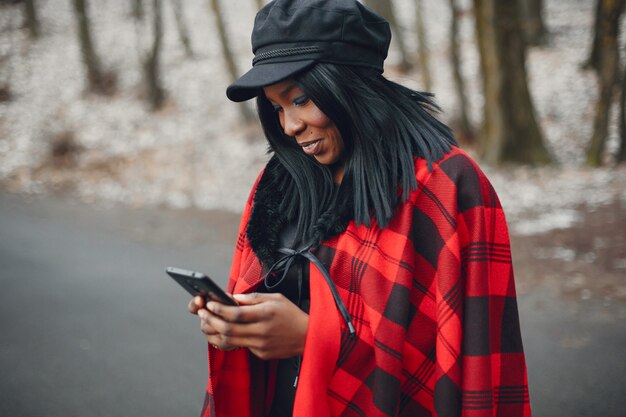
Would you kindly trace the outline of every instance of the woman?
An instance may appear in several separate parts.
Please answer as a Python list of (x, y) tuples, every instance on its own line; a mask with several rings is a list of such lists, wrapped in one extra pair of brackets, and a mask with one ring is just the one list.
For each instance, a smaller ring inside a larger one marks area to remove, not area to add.
[(506, 222), (493, 188), (478, 167), (456, 144), (450, 130), (431, 115), (437, 109), (430, 97), (384, 79), (382, 71), (390, 40), (389, 25), (380, 17), (354, 0), (275, 0), (258, 12), (252, 34), (253, 68), (228, 88), (227, 96), (236, 102), (256, 97), (259, 116), (273, 156), (254, 185), (243, 214), (228, 287), (240, 305), (231, 307), (194, 298), (188, 308), (200, 317), (201, 327), (209, 342), (209, 378), (203, 416), (396, 416), (530, 416), (524, 357), (521, 344)]

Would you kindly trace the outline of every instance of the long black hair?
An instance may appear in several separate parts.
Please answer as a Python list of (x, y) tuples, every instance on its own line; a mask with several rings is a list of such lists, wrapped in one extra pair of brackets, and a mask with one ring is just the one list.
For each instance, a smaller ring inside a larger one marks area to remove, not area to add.
[(296, 84), (336, 125), (344, 141), (345, 153), (345, 171), (340, 192), (333, 182), (332, 167), (323, 165), (303, 152), (294, 139), (285, 135), (272, 105), (262, 92), (257, 96), (257, 109), (270, 149), (289, 173), (277, 186), (283, 194), (280, 208), (288, 219), (297, 219), (297, 236), (316, 236), (321, 239), (320, 232), (337, 211), (338, 201), (349, 204), (353, 210), (352, 216), (356, 223), (369, 226), (373, 217), (379, 227), (384, 228), (389, 222), (399, 201), (405, 201), (417, 186), (414, 167), (414, 157), (424, 158), (429, 164), (440, 159), (456, 142), (450, 129), (433, 115), (439, 111), (430, 94), (417, 92), (389, 80), (374, 70), (353, 66), (319, 63), (310, 69), (293, 77)]

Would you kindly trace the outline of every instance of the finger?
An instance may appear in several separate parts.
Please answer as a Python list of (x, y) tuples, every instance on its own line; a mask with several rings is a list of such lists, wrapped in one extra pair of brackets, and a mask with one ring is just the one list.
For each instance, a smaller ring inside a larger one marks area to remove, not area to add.
[(221, 335), (229, 335), (232, 327), (230, 322), (226, 321), (225, 319), (218, 315), (214, 314), (210, 311), (205, 309), (201, 309), (198, 313), (201, 323), (201, 329), (211, 329), (211, 333), (217, 333)]
[(272, 314), (272, 304), (266, 301), (267, 302), (251, 305), (233, 306), (229, 306), (219, 303), (209, 302), (206, 307), (210, 312), (228, 322), (235, 323), (253, 323), (263, 321), (269, 319)]
[(281, 294), (277, 293), (249, 293), (245, 294), (234, 294), (233, 296), (237, 302), (241, 305), (253, 305), (262, 303), (268, 301), (277, 300), (285, 297)]
[(216, 338), (211, 342), (225, 348), (227, 343), (229, 346), (233, 344), (227, 341), (233, 334), (238, 334), (243, 330), (224, 320), (220, 317), (211, 313), (205, 309), (201, 309), (198, 313), (200, 320), (201, 331), (208, 336), (213, 336)]
[(201, 321), (205, 321), (209, 320), (209, 319), (212, 314), (205, 308), (198, 310), (197, 314)]
[(208, 312), (203, 320), (203, 329), (207, 329), (211, 333), (217, 333), (223, 338), (228, 339), (229, 344), (245, 347), (249, 347), (250, 341), (245, 339), (262, 339), (267, 337), (267, 322), (263, 321), (248, 323), (229, 322), (221, 317)]
[(207, 340), (221, 350), (230, 350), (242, 347), (256, 347), (262, 345), (262, 340), (266, 339), (266, 333), (262, 324), (257, 323), (251, 324), (245, 324), (231, 323), (224, 320), (217, 316), (202, 310), (199, 314), (205, 316), (205, 319), (201, 319), (201, 328), (203, 332), (207, 337)]
[(215, 336), (207, 336), (207, 340), (208, 342), (213, 348), (224, 351), (229, 351), (239, 349), (239, 346), (235, 346), (231, 345), (226, 341), (222, 339), (219, 335)]
[[(199, 313), (201, 324), (201, 330), (206, 336), (209, 343), (219, 350), (228, 351), (244, 347), (256, 346), (260, 344), (258, 338), (259, 330), (253, 331), (246, 325), (234, 325), (225, 321), (203, 309)], [(249, 334), (255, 335), (252, 338)]]
[(190, 313), (195, 314), (197, 314), (198, 310), (204, 307), (205, 302), (204, 301), (201, 296), (195, 296), (190, 301), (188, 305), (188, 309)]
[(210, 325), (208, 321), (204, 320), (200, 320), (200, 326), (201, 330), (205, 335), (210, 336), (215, 335), (219, 335), (219, 334), (215, 329), (214, 327)]
[(207, 340), (213, 345), (219, 349), (226, 351), (240, 348), (259, 349), (263, 344), (261, 339), (249, 337), (233, 336), (226, 336), (219, 334), (212, 335), (207, 335)]

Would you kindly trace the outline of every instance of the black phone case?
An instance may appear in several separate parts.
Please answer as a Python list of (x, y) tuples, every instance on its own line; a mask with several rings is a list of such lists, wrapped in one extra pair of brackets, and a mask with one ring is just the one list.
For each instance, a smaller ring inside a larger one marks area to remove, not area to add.
[(238, 304), (229, 296), (212, 280), (206, 275), (202, 273), (174, 267), (167, 267), (165, 272), (169, 275), (188, 292), (193, 296), (199, 295), (203, 297), (206, 301), (211, 300), (220, 302), (227, 305), (235, 306)]

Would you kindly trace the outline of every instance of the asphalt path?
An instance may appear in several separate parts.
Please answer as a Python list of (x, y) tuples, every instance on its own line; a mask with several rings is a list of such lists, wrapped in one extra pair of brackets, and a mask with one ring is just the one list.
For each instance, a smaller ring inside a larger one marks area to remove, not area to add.
[(202, 404), (206, 379), (206, 345), (195, 318), (186, 311), (189, 298), (164, 272), (165, 266), (179, 266), (204, 270), (224, 282), (231, 257), (233, 236), (221, 236), (222, 225), (232, 225), (236, 216), (217, 212), (218, 225), (207, 224), (205, 217), (196, 213), (113, 209), (99, 209), (92, 206), (71, 205), (59, 200), (26, 199), (6, 194), (0, 194), (0, 387), (0, 416), (12, 417), (29, 416), (197, 416)]
[[(206, 378), (206, 345), (195, 318), (185, 311), (189, 296), (164, 274), (165, 266), (177, 266), (205, 271), (223, 283), (230, 263), (238, 216), (220, 212), (175, 211), (160, 209), (150, 210), (75, 204), (56, 198), (31, 198), (0, 192), (0, 416), (20, 417), (25, 416), (197, 416), (202, 403)], [(600, 305), (576, 303), (556, 298), (545, 288), (526, 292), (518, 299), (528, 365), (534, 416), (585, 416), (624, 417), (626, 408), (626, 330), (624, 316)]]

